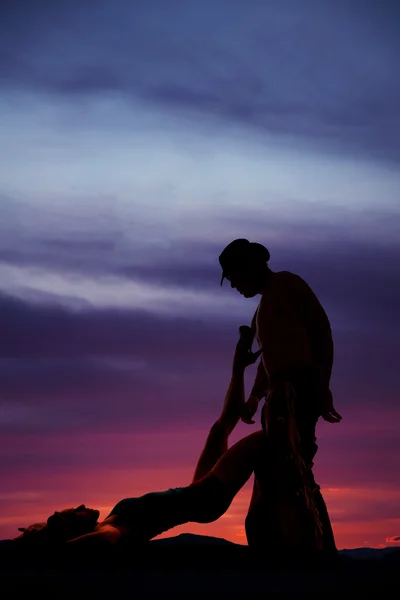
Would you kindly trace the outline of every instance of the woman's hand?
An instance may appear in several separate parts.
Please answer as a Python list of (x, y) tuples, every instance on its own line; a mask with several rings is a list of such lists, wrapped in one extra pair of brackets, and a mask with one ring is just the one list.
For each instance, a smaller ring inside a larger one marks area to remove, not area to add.
[(239, 327), (239, 334), (240, 336), (235, 351), (233, 363), (233, 367), (234, 371), (243, 370), (252, 363), (253, 365), (262, 353), (262, 349), (259, 350), (253, 353), (251, 348), (254, 338), (254, 331), (249, 327), (244, 325)]

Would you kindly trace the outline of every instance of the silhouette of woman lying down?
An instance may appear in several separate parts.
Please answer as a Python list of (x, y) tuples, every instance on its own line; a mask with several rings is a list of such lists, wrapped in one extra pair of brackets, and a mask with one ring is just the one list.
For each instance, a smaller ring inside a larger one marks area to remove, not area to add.
[[(45, 522), (18, 529), (22, 532), (15, 540), (25, 544), (59, 544), (94, 545), (127, 542), (134, 545), (141, 545), (175, 526), (190, 522), (207, 523), (215, 521), (226, 512), (235, 496), (251, 476), (253, 472), (258, 480), (261, 493), (258, 505), (250, 507), (246, 520), (246, 532), (249, 545), (259, 547), (265, 551), (269, 548), (304, 552), (305, 550), (335, 552), (335, 545), (328, 515), (319, 487), (315, 484), (310, 466), (308, 476), (311, 482), (317, 511), (311, 511), (302, 492), (304, 473), (300, 477), (289, 469), (282, 468), (282, 460), (275, 460), (278, 452), (281, 458), (288, 453), (281, 440), (278, 448), (273, 442), (274, 423), (268, 423), (268, 428), (249, 434), (228, 449), (228, 439), (245, 410), (244, 372), (247, 366), (256, 362), (263, 350), (252, 353), (253, 333), (251, 328), (242, 325), (234, 354), (231, 378), (220, 416), (211, 428), (200, 456), (190, 485), (120, 500), (104, 520), (99, 521), (100, 512), (82, 505), (55, 512)], [(277, 419), (275, 409), (271, 414)]]

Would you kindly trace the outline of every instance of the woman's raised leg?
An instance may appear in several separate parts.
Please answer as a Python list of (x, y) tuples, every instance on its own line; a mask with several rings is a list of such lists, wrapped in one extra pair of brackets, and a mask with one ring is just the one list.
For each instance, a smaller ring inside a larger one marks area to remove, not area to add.
[(223, 408), (220, 416), (210, 429), (204, 446), (197, 463), (193, 477), (192, 482), (196, 482), (203, 477), (209, 472), (219, 459), (228, 449), (228, 440), (230, 435), (235, 428), (240, 418), (241, 411), (244, 405), (244, 377), (243, 373), (233, 373), (225, 399)]
[(217, 462), (211, 470), (210, 475), (216, 476), (219, 480), (230, 492), (233, 498), (248, 480), (252, 474), (256, 466), (264, 455), (266, 439), (263, 431), (257, 431), (236, 442)]
[[(232, 446), (216, 463), (209, 473), (199, 480), (186, 487), (171, 489), (164, 492), (153, 492), (137, 498), (127, 498), (118, 503), (108, 517), (96, 527), (96, 532), (103, 532), (96, 536), (89, 534), (93, 538), (105, 539), (112, 541), (110, 531), (115, 533), (114, 540), (125, 537), (137, 543), (143, 543), (176, 526), (189, 522), (207, 523), (215, 521), (225, 513), (237, 493), (250, 477), (262, 451), (263, 432), (259, 431), (247, 436)], [(88, 536), (83, 536), (75, 541), (83, 543)]]
[(254, 353), (250, 352), (254, 336), (254, 332), (250, 327), (242, 326), (239, 329), (240, 336), (235, 350), (231, 380), (224, 400), (224, 404), (221, 413), (219, 417), (210, 430), (196, 466), (192, 482), (196, 482), (207, 474), (214, 466), (219, 459), (228, 449), (228, 440), (230, 435), (235, 428), (239, 420), (245, 405), (245, 397), (244, 374), (245, 368), (256, 361), (261, 351)]

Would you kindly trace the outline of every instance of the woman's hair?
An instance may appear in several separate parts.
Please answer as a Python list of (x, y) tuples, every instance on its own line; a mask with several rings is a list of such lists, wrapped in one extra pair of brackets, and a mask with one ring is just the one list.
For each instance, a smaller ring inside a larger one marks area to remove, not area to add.
[(35, 523), (25, 528), (18, 528), (18, 530), (23, 533), (15, 539), (17, 541), (21, 543), (28, 544), (40, 544), (59, 543), (66, 540), (58, 536), (57, 533), (48, 526), (47, 522), (41, 522), (39, 523)]
[(22, 534), (14, 540), (26, 544), (48, 544), (57, 545), (62, 544), (76, 537), (93, 531), (94, 523), (90, 524), (84, 520), (74, 518), (74, 514), (73, 509), (65, 509), (64, 511), (56, 512), (48, 518), (46, 522), (35, 523), (25, 528), (17, 528)]

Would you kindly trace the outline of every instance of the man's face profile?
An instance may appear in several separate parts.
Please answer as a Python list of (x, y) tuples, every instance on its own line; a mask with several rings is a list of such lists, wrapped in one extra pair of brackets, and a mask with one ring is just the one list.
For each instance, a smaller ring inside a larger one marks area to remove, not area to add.
[(255, 281), (252, 271), (248, 268), (234, 268), (226, 275), (226, 279), (231, 283), (231, 287), (236, 290), (242, 295), (247, 298), (251, 298), (258, 294), (258, 287)]

